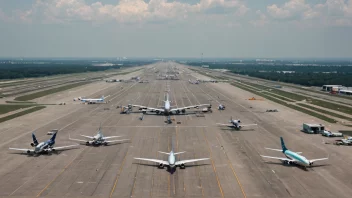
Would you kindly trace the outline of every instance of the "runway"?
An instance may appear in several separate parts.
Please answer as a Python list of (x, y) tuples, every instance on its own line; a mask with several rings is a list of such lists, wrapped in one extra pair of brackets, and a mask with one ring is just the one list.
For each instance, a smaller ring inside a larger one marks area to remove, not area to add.
[[(92, 97), (104, 95), (109, 97), (110, 102), (106, 104), (90, 105), (78, 104), (71, 102), (65, 106), (51, 106), (37, 112), (0, 124), (0, 187), (0, 197), (158, 197), (205, 197), (209, 198), (236, 197), (243, 198), (268, 197), (295, 197), (299, 198), (324, 197), (349, 197), (352, 193), (350, 179), (352, 175), (350, 169), (352, 162), (352, 155), (348, 147), (338, 147), (321, 143), (322, 137), (317, 135), (310, 135), (299, 132), (303, 120), (310, 120), (314, 118), (268, 101), (249, 101), (245, 99), (254, 95), (226, 83), (193, 85), (188, 83), (188, 79), (194, 78), (186, 66), (168, 62), (160, 62), (152, 66), (161, 69), (176, 66), (187, 71), (180, 74), (180, 80), (157, 80), (153, 72), (144, 71), (140, 76), (150, 83), (130, 83), (111, 85), (104, 90), (104, 83), (90, 85), (95, 87)], [(57, 137), (56, 146), (62, 146), (72, 144), (68, 137), (83, 139), (79, 134), (94, 135), (101, 124), (104, 136), (121, 135), (123, 139), (131, 139), (123, 143), (98, 147), (81, 146), (76, 149), (62, 151), (57, 154), (32, 157), (9, 151), (7, 147), (30, 148), (31, 132), (35, 129), (38, 140), (48, 140), (47, 131), (55, 128), (60, 129)], [(162, 106), (168, 83), (170, 96), (173, 105), (181, 107), (190, 105), (212, 103), (213, 113), (205, 113), (203, 118), (193, 114), (172, 116), (173, 124), (166, 124), (166, 116), (144, 115), (143, 121), (139, 119), (140, 113), (120, 114), (119, 105), (136, 104), (154, 107)], [(280, 161), (262, 159), (260, 155), (284, 157), (282, 153), (263, 149), (267, 147), (280, 148), (279, 136), (284, 137), (287, 147), (294, 151), (300, 151), (309, 159), (329, 156), (329, 160), (320, 162), (315, 167), (304, 170), (295, 166), (284, 166)], [(170, 152), (173, 146), (174, 152), (187, 151), (179, 156), (179, 160), (210, 157), (210, 160), (190, 164), (184, 169), (177, 168), (172, 174), (165, 169), (158, 169), (157, 164), (133, 160), (134, 157), (152, 158), (167, 160), (167, 156), (157, 151)], [(235, 119), (241, 119), (242, 124), (258, 123), (258, 125), (237, 131), (220, 127), (215, 123), (227, 123), (231, 116)], [(280, 108), (278, 113), (264, 113), (265, 109), (273, 107)], [(216, 110), (218, 103), (226, 105), (226, 110), (221, 111)], [(76, 96), (66, 93), (61, 96), (67, 99)]]

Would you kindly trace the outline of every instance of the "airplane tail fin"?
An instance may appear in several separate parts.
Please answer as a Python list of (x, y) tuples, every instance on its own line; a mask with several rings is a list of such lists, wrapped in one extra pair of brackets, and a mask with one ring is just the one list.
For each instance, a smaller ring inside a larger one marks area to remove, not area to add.
[(284, 141), (282, 137), (280, 137), (282, 149), (283, 154), (287, 149), (285, 145)]
[(98, 133), (101, 134), (101, 124), (102, 126), (101, 122), (98, 130)]
[(50, 140), (53, 141), (55, 141), (55, 137), (56, 139), (57, 132), (55, 132), (51, 138)]
[(38, 145), (38, 142), (34, 133), (33, 131), (32, 135), (33, 143), (35, 146)]
[(181, 154), (186, 152), (184, 151), (183, 152), (179, 152), (173, 154), (176, 155)]

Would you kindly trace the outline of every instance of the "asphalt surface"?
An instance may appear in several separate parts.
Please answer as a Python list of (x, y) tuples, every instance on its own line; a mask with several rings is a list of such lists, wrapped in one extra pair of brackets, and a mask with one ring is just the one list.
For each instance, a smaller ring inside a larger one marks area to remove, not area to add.
[[(184, 66), (172, 63), (163, 62), (150, 66), (162, 69), (177, 66), (181, 72), (180, 80), (170, 81), (156, 80), (156, 75), (151, 71), (140, 75), (143, 79), (147, 79), (150, 83), (119, 83), (113, 84), (93, 83), (91, 91), (88, 87), (84, 91), (90, 90), (91, 97), (109, 96), (107, 104), (85, 105), (78, 102), (71, 102), (64, 106), (50, 106), (40, 111), (0, 124), (0, 196), (5, 197), (166, 197), (306, 197), (350, 197), (352, 192), (351, 175), (352, 154), (349, 147), (341, 147), (321, 143), (330, 140), (319, 135), (310, 135), (300, 132), (302, 122), (307, 120), (319, 122), (323, 122), (304, 114), (286, 108), (269, 101), (252, 101), (246, 100), (254, 95), (225, 83), (207, 83), (195, 85), (188, 83), (188, 79), (196, 78)], [(35, 130), (38, 140), (45, 140), (51, 137), (45, 134), (52, 129), (60, 129), (55, 146), (77, 144), (68, 137), (83, 139), (79, 134), (94, 135), (101, 124), (104, 136), (119, 135), (131, 140), (119, 144), (97, 147), (81, 145), (77, 148), (63, 151), (50, 155), (28, 156), (15, 151), (9, 151), (7, 147), (30, 148), (31, 132)], [(172, 115), (173, 123), (167, 125), (165, 116), (145, 115), (143, 120), (139, 119), (140, 113), (121, 114), (118, 105), (137, 104), (155, 107), (162, 106), (167, 84), (169, 84), (171, 104), (178, 107), (211, 102), (214, 112), (204, 114), (204, 117), (198, 117), (189, 110), (187, 115)], [(259, 154), (284, 157), (282, 153), (263, 149), (267, 147), (280, 149), (279, 136), (284, 137), (287, 148), (301, 153), (309, 159), (329, 157), (328, 161), (317, 162), (315, 167), (305, 170), (296, 166), (283, 165), (280, 161), (262, 159)], [(156, 164), (132, 159), (136, 157), (151, 158), (167, 160), (167, 156), (157, 151), (169, 152), (173, 147), (175, 152), (186, 151), (178, 156), (180, 160), (209, 157), (211, 160), (187, 164), (185, 169), (177, 169), (172, 173), (165, 168), (160, 170)], [(243, 124), (257, 123), (258, 126), (244, 128), (240, 131), (235, 131), (219, 126), (215, 123), (227, 123), (231, 116), (235, 119), (240, 119)], [(62, 93), (62, 100), (77, 97), (80, 92)], [(217, 111), (218, 102), (227, 106), (225, 111)], [(278, 113), (265, 113), (268, 108), (280, 109)], [(334, 128), (339, 126), (332, 125), (328, 127)]]

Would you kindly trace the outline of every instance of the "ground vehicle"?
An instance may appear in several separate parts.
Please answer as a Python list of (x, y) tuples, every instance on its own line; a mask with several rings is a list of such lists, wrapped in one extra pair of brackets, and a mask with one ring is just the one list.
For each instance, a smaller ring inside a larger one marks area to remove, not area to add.
[(322, 132), (322, 136), (331, 137), (343, 137), (343, 134), (342, 133), (327, 131), (329, 130), (325, 130)]
[(312, 133), (310, 134), (316, 133), (314, 134), (322, 133), (325, 129), (323, 125), (321, 124), (311, 124), (303, 123), (303, 127), (302, 131), (306, 133)]

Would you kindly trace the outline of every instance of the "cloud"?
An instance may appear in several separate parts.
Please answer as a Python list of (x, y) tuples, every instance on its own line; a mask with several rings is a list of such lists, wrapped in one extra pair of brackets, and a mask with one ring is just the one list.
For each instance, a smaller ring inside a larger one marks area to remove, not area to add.
[[(90, 21), (95, 22), (113, 20), (123, 23), (146, 22), (151, 21), (180, 20), (184, 20), (184, 19), (194, 15), (233, 14), (240, 16), (244, 15), (249, 11), (243, 0), (201, 0), (195, 4), (182, 3), (177, 1), (159, 0), (150, 0), (148, 3), (143, 0), (121, 0), (114, 4), (104, 4), (99, 1), (89, 4), (84, 0), (54, 0), (50, 1), (44, 0), (37, 0), (30, 9), (18, 12), (16, 16), (19, 20), (27, 22), (34, 21), (39, 21), (47, 23), (65, 23), (73, 21)], [(2, 13), (0, 11), (0, 17), (2, 17)]]
[(264, 14), (259, 10), (257, 10), (256, 13), (259, 17), (259, 19), (250, 21), (251, 24), (258, 27), (259, 26), (263, 26), (269, 23), (269, 21), (266, 15)]
[(304, 0), (291, 0), (287, 2), (284, 5), (280, 7), (275, 4), (268, 6), (267, 7), (267, 11), (270, 16), (277, 19), (290, 19), (300, 17), (302, 14), (310, 9), (310, 6), (304, 2), (306, 1)]
[(274, 4), (267, 6), (267, 13), (272, 19), (282, 21), (297, 21), (316, 20), (319, 24), (349, 26), (352, 22), (352, 0), (327, 0), (323, 3), (313, 5), (309, 4), (304, 0), (289, 0), (289, 1), (280, 6), (276, 4)]

